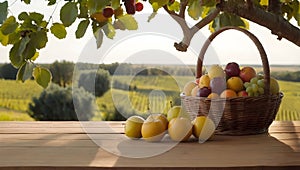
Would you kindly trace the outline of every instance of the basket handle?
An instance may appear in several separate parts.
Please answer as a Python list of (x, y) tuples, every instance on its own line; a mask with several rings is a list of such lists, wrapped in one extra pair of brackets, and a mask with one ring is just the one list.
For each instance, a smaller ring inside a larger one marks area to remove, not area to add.
[(244, 33), (245, 34), (253, 41), (257, 48), (259, 52), (262, 61), (263, 67), (264, 77), (265, 89), (264, 87), (265, 95), (269, 95), (270, 93), (270, 73), (269, 64), (268, 60), (267, 55), (261, 43), (256, 36), (247, 30), (242, 28), (236, 27), (228, 26), (220, 29), (211, 34), (205, 42), (202, 48), (201, 49), (198, 59), (197, 64), (196, 74), (196, 78), (200, 78), (202, 74), (202, 69), (204, 56), (209, 46), (215, 37), (224, 31), (232, 29), (237, 30)]

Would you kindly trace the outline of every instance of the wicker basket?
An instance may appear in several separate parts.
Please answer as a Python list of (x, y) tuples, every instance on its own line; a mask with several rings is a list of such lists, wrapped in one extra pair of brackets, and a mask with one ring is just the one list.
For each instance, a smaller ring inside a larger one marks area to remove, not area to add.
[(196, 79), (202, 76), (202, 67), (204, 56), (208, 47), (215, 37), (225, 30), (233, 29), (245, 33), (255, 44), (260, 54), (263, 66), (265, 81), (265, 94), (258, 97), (245, 97), (227, 98), (211, 99), (200, 97), (187, 96), (181, 95), (181, 101), (186, 110), (190, 115), (192, 119), (201, 115), (209, 116), (213, 120), (217, 126), (215, 133), (217, 134), (232, 135), (245, 135), (266, 133), (270, 125), (275, 118), (281, 102), (283, 94), (273, 95), (270, 94), (270, 71), (267, 56), (262, 45), (254, 35), (248, 31), (244, 29), (236, 27), (225, 27), (210, 35), (204, 44), (200, 52), (197, 64), (197, 68)]

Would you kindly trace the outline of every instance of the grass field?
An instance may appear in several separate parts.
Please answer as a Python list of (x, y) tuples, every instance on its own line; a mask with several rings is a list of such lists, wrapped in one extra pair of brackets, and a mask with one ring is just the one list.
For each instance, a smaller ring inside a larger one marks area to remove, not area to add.
[[(116, 107), (122, 111), (130, 113), (147, 114), (149, 105), (152, 112), (162, 112), (166, 113), (170, 106), (170, 100), (179, 100), (179, 94), (185, 83), (193, 79), (192, 77), (149, 76), (148, 77), (138, 76), (133, 78), (126, 76), (114, 76), (112, 80), (116, 80), (137, 86), (137, 91), (127, 91), (115, 89), (110, 90), (101, 97), (96, 100), (100, 110), (92, 120), (100, 120), (115, 112), (114, 102)], [(32, 120), (26, 113), (28, 105), (33, 97), (38, 97), (42, 90), (34, 81), (28, 81), (24, 83), (13, 81), (15, 80), (0, 80), (0, 120)], [(281, 90), (284, 94), (282, 104), (275, 120), (300, 120), (300, 83), (279, 81)]]

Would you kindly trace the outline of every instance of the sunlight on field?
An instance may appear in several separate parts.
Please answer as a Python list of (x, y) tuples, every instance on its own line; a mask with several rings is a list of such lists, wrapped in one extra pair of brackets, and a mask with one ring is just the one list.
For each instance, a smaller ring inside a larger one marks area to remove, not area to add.
[(33, 119), (26, 113), (15, 111), (3, 109), (0, 109), (0, 121), (34, 121), (34, 119)]

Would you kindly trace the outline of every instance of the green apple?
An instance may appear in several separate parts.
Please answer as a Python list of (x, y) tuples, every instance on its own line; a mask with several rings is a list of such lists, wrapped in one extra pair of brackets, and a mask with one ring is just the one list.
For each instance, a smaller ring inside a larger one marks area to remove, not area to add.
[(125, 133), (126, 136), (132, 139), (138, 139), (142, 137), (141, 130), (142, 126), (144, 122), (144, 118), (143, 118), (140, 116), (132, 116), (130, 117), (126, 120), (124, 129)]
[(161, 141), (161, 140), (164, 136), (166, 131), (164, 123), (159, 119), (154, 117), (155, 116), (150, 115), (143, 124), (141, 129), (141, 133), (144, 140), (150, 142), (156, 142)]
[(205, 116), (199, 116), (195, 118), (192, 123), (193, 125), (193, 135), (200, 140), (198, 141), (202, 143), (204, 142), (212, 137), (216, 128), (214, 122), (209, 118)]
[(168, 133), (171, 139), (175, 141), (181, 142), (182, 141), (187, 141), (190, 137), (192, 133), (192, 128), (193, 126), (190, 120), (190, 119), (182, 117), (178, 117), (173, 119), (169, 122), (168, 129)]
[(280, 90), (278, 81), (274, 78), (272, 76), (270, 79), (270, 90), (271, 94), (278, 94)]
[(170, 122), (173, 118), (182, 117), (190, 118), (188, 113), (187, 113), (185, 109), (181, 109), (183, 108), (180, 106), (174, 106), (168, 111), (167, 116), (167, 120)]

